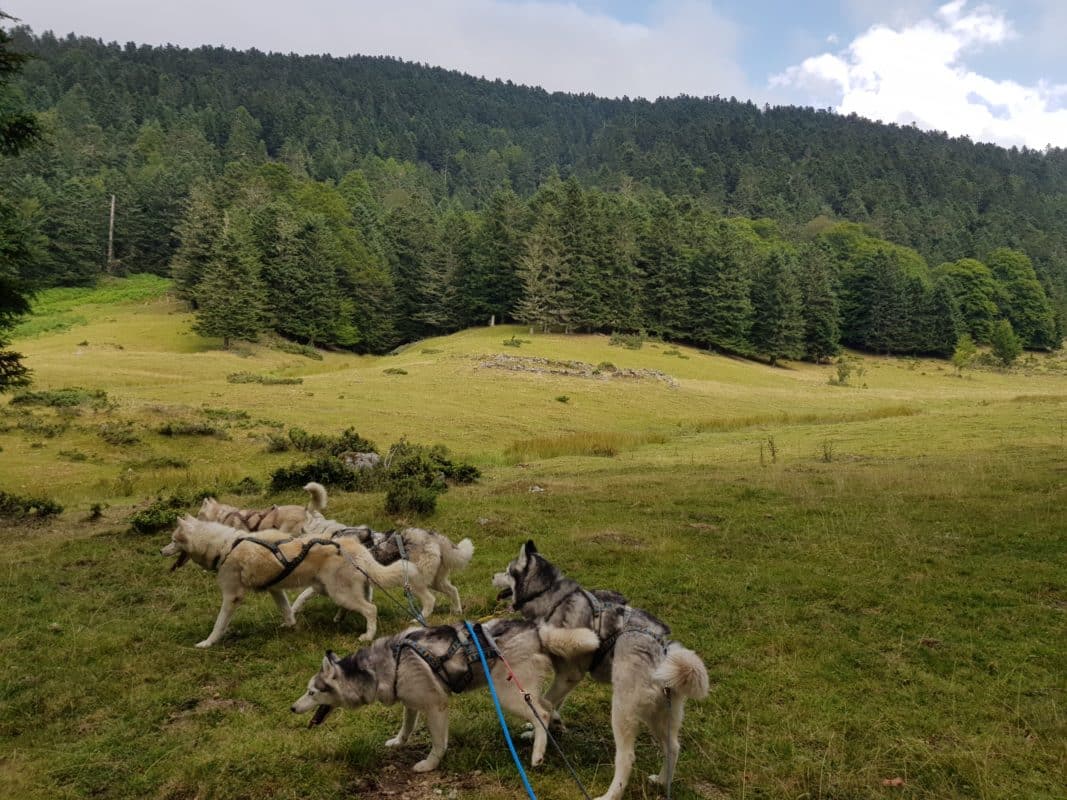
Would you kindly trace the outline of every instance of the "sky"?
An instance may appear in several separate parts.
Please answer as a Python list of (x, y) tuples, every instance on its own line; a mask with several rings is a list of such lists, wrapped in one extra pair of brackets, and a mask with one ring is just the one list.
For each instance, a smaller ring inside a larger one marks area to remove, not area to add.
[(732, 96), (760, 103), (807, 105), (1009, 146), (1067, 147), (1067, 0), (1002, 0), (986, 3), (969, 0), (777, 0), (407, 0), (123, 0), (0, 0), (0, 7), (38, 32), (77, 33), (110, 41), (193, 46), (208, 44), (282, 52), (385, 55), (550, 89), (613, 97)]

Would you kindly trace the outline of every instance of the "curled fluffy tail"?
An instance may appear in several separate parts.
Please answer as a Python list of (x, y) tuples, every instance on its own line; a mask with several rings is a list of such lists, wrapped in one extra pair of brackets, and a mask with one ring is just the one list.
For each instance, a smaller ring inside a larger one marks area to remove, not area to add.
[(702, 699), (707, 696), (709, 689), (709, 680), (705, 665), (696, 653), (676, 643), (672, 643), (665, 658), (656, 669), (653, 675), (653, 681), (658, 685), (671, 690), (684, 697)]
[(570, 629), (547, 625), (542, 625), (539, 629), (539, 636), (546, 650), (555, 655), (570, 659), (596, 651), (600, 645), (600, 640), (594, 631), (587, 628), (578, 628)]
[(303, 487), (310, 495), (307, 507), (308, 511), (315, 511), (320, 512), (324, 511), (327, 505), (327, 492), (324, 486), (316, 482), (310, 482)]
[(474, 551), (474, 545), (470, 539), (466, 538), (457, 544), (453, 543), (441, 534), (441, 552), (443, 565), (447, 567), (449, 571), (456, 571), (464, 569), (471, 561)]

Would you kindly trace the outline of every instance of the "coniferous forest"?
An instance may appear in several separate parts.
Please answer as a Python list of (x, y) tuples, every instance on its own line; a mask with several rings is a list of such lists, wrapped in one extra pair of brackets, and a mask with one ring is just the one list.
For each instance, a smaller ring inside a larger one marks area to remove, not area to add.
[[(769, 108), (722, 97), (635, 100), (552, 93), (385, 58), (337, 58), (113, 44), (13, 28), (8, 49), (32, 56), (12, 79), (4, 103), (34, 112), (42, 141), (0, 160), (0, 237), (22, 245), (0, 251), (0, 272), (26, 289), (91, 283), (104, 273), (149, 272), (170, 276), (197, 312), (197, 330), (231, 342), (271, 330), (301, 343), (381, 353), (405, 342), (495, 320), (565, 331), (639, 332), (767, 360), (832, 357), (844, 345), (880, 353), (950, 355), (963, 335), (986, 345), (1005, 319), (1023, 348), (1058, 348), (1067, 309), (1067, 152), (1006, 149), (808, 108)], [(108, 259), (108, 219), (112, 195), (116, 205), (113, 255)]]

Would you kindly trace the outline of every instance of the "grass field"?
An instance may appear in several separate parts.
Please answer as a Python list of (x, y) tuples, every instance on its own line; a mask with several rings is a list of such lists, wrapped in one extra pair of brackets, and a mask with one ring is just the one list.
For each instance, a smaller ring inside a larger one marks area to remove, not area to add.
[[(800, 365), (779, 369), (652, 342), (635, 351), (610, 345), (607, 337), (534, 335), (515, 327), (471, 330), (378, 358), (324, 353), (319, 361), (263, 343), (227, 353), (189, 331), (191, 318), (162, 281), (136, 277), (91, 290), (47, 293), (15, 343), (35, 372), (35, 389), (103, 389), (108, 400), (63, 408), (0, 404), (0, 490), (59, 499), (67, 509), (56, 521), (3, 525), (0, 728), (0, 797), (26, 798), (250, 798), (423, 797), (518, 798), (523, 794), (483, 691), (456, 699), (448, 754), (440, 772), (416, 780), (407, 770), (429, 747), (424, 730), (397, 752), (382, 747), (401, 719), (396, 706), (341, 712), (313, 732), (288, 711), (328, 648), (348, 653), (364, 623), (352, 614), (339, 626), (324, 599), (312, 604), (296, 630), (281, 630), (270, 597), (253, 597), (236, 615), (227, 639), (206, 653), (191, 647), (209, 631), (220, 599), (212, 576), (191, 566), (172, 574), (158, 552), (169, 536), (132, 534), (127, 515), (159, 492), (228, 486), (298, 460), (299, 454), (266, 452), (267, 437), (293, 426), (330, 434), (351, 426), (383, 447), (399, 439), (444, 444), (485, 472), (478, 485), (451, 488), (425, 524), (476, 543), (475, 561), (456, 581), (472, 619), (495, 611), (491, 579), (526, 538), (586, 585), (616, 588), (672, 625), (677, 638), (703, 655), (714, 684), (708, 700), (689, 705), (674, 798), (1067, 798), (1067, 458), (1067, 362), (1059, 355), (1034, 357), (1012, 372), (975, 371), (958, 378), (946, 362), (862, 357), (847, 386), (829, 385), (830, 366)], [(608, 688), (586, 682), (568, 700), (563, 745), (594, 795), (607, 789), (612, 759)], [(331, 516), (391, 528), (382, 494), (332, 494)], [(531, 776), (540, 798), (578, 797), (557, 755)], [(645, 735), (627, 798), (655, 797), (642, 775), (658, 770), (658, 754)], [(209, 423), (214, 436), (163, 436), (157, 429), (172, 422)], [(379, 600), (383, 635), (407, 624), (398, 610)], [(296, 384), (229, 383), (228, 374), (300, 378)], [(225, 498), (246, 506), (304, 500), (295, 494)], [(92, 504), (106, 505), (101, 519), (87, 521)], [(599, 368), (585, 376), (566, 361)]]

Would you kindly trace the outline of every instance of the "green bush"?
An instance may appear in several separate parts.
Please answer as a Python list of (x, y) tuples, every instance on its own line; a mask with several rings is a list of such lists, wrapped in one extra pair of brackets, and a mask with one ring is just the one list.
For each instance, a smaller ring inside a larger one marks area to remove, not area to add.
[(227, 381), (234, 384), (249, 383), (257, 383), (267, 385), (297, 385), (303, 383), (303, 379), (298, 377), (280, 377), (259, 375), (247, 372), (230, 373), (227, 377)]
[(11, 405), (44, 406), (57, 408), (72, 407), (86, 405), (96, 408), (104, 408), (107, 404), (107, 392), (99, 389), (91, 390), (78, 387), (70, 387), (56, 390), (24, 391), (16, 393), (11, 399)]
[(178, 519), (189, 504), (188, 500), (185, 496), (176, 494), (165, 497), (159, 496), (147, 507), (134, 513), (129, 517), (129, 521), (134, 531), (144, 534), (151, 534), (174, 526)]
[(300, 355), (314, 360), (323, 361), (323, 355), (312, 347), (296, 343), (288, 342), (282, 342), (278, 344), (277, 349), (288, 354)]
[(339, 456), (346, 452), (377, 452), (376, 445), (358, 434), (353, 428), (348, 428), (336, 437), (323, 434), (310, 434), (299, 428), (290, 428), (289, 433), (289, 438), (293, 446), (301, 452)]
[(244, 496), (249, 495), (259, 495), (263, 493), (263, 484), (250, 476), (246, 476), (234, 484), (230, 487), (231, 491), (235, 494)]
[(64, 507), (52, 499), (42, 497), (22, 496), (0, 491), (0, 516), (13, 519), (42, 519), (62, 513)]
[(130, 422), (117, 421), (105, 423), (99, 427), (98, 432), (100, 436), (106, 443), (117, 446), (125, 446), (134, 444), (138, 442), (139, 438), (134, 431), (134, 425)]
[(316, 460), (300, 465), (296, 464), (276, 469), (271, 476), (271, 490), (276, 492), (303, 487), (306, 483), (314, 481), (330, 488), (336, 488), (346, 491), (355, 491), (359, 481), (357, 473), (350, 469), (336, 456), (323, 456)]
[(436, 509), (436, 502), (438, 494), (442, 491), (430, 486), (424, 486), (416, 477), (404, 477), (390, 483), (385, 500), (385, 509), (387, 513), (394, 515), (413, 513), (420, 515), (432, 515)]
[(165, 424), (157, 428), (157, 432), (162, 435), (170, 437), (177, 436), (226, 436), (225, 432), (208, 423), (204, 422), (173, 421)]
[(281, 435), (274, 433), (268, 433), (266, 451), (269, 453), (274, 453), (287, 452), (290, 448), (290, 441)]
[(389, 375), (407, 375), (408, 373), (405, 369), (397, 367), (383, 369), (383, 373)]

